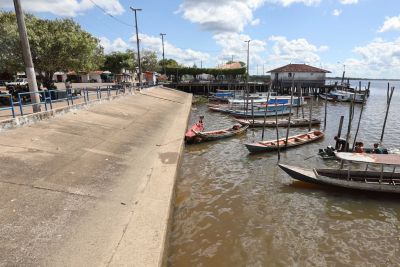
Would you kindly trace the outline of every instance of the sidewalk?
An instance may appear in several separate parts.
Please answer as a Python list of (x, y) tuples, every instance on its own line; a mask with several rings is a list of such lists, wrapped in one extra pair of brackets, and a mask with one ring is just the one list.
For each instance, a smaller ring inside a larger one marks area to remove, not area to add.
[(0, 265), (99, 266), (158, 266), (162, 264), (168, 229), (176, 173), (183, 144), (183, 137), (191, 105), (191, 95), (173, 90), (154, 88), (137, 95), (129, 96), (63, 115), (31, 125), (0, 133), (0, 233)]

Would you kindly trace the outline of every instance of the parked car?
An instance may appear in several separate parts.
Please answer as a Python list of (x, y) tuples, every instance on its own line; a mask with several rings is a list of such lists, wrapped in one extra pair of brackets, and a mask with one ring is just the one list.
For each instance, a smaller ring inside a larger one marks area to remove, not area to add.
[(26, 86), (27, 88), (28, 84), (28, 79), (26, 78), (19, 78), (12, 82), (9, 82), (5, 83), (5, 84), (8, 90), (9, 87), (14, 87), (19, 86), (23, 87)]

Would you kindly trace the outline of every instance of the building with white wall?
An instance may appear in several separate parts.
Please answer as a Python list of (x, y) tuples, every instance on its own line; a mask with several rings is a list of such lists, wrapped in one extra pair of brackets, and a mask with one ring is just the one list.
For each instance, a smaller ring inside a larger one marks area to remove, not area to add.
[(326, 78), (326, 74), (332, 72), (304, 64), (289, 64), (282, 67), (277, 68), (269, 71), (271, 74), (271, 78), (273, 85), (282, 86), (284, 87), (292, 85), (293, 78), (295, 85), (300, 84), (304, 87), (313, 87), (324, 86)]

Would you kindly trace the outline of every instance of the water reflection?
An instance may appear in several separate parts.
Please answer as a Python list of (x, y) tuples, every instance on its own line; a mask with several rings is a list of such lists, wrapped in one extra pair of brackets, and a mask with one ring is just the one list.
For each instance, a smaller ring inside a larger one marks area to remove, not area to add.
[[(246, 135), (226, 140), (195, 145), (186, 147), (183, 162), (178, 179), (174, 220), (170, 241), (169, 266), (291, 266), (295, 265), (342, 266), (375, 265), (396, 266), (400, 265), (400, 209), (399, 204), (400, 196), (394, 195), (368, 193), (307, 184), (294, 181), (277, 167), (277, 157), (276, 153), (255, 155), (249, 155), (244, 143), (261, 139), (261, 129), (249, 130)], [(324, 140), (282, 152), (281, 162), (306, 167), (337, 167), (337, 161), (324, 161), (315, 155), (319, 148), (332, 144), (333, 138), (336, 134), (340, 115), (348, 116), (348, 103), (329, 103), (326, 136)], [(380, 87), (372, 85), (371, 96), (365, 108), (359, 135), (359, 140), (370, 146), (379, 139), (385, 111), (386, 91), (380, 88), (385, 88), (383, 81)], [(395, 92), (385, 134), (384, 145), (391, 147), (400, 147), (400, 137), (397, 131), (397, 116), (400, 108), (396, 105), (400, 100), (400, 95)], [(200, 114), (205, 115), (206, 127), (210, 130), (228, 127), (235, 123), (230, 116), (208, 112), (205, 106), (197, 106), (197, 110), (193, 111), (190, 123), (194, 122)], [(316, 100), (314, 104), (315, 117), (323, 119), (324, 109), (324, 102)], [(276, 134), (274, 129), (266, 129), (266, 139), (276, 139)], [(308, 128), (292, 129), (291, 134), (303, 133)], [(354, 118), (358, 118), (359, 106), (357, 106)], [(285, 129), (278, 131), (282, 138), (285, 134)]]

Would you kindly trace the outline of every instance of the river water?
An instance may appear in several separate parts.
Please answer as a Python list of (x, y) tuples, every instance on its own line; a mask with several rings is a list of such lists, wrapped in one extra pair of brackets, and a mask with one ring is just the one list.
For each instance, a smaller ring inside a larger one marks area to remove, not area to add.
[[(352, 191), (306, 184), (292, 179), (277, 167), (277, 153), (249, 155), (244, 143), (260, 140), (262, 129), (249, 130), (243, 136), (202, 144), (186, 146), (183, 161), (177, 181), (176, 202), (170, 239), (168, 266), (400, 266), (400, 196)], [(343, 133), (347, 131), (348, 103), (328, 103), (327, 129), (324, 140), (282, 152), (280, 162), (305, 167), (337, 167), (336, 161), (324, 161), (317, 156), (318, 149), (334, 143), (332, 138), (336, 135), (340, 116), (345, 115)], [(371, 95), (365, 106), (358, 139), (368, 147), (379, 141), (386, 109), (386, 95), (387, 81), (371, 81)], [(400, 82), (391, 82), (397, 89), (393, 97), (383, 143), (385, 147), (400, 148), (400, 130), (397, 125), (400, 111)], [(205, 104), (194, 106), (189, 125), (195, 122), (199, 115), (205, 115), (206, 130), (219, 129), (232, 126), (234, 122), (230, 116), (218, 113), (208, 112)], [(314, 117), (324, 120), (324, 102), (316, 99), (313, 103)], [(361, 105), (356, 105), (352, 132), (355, 132)], [(266, 128), (266, 139), (276, 139), (274, 128)], [(291, 129), (290, 135), (305, 132), (307, 128)], [(287, 129), (280, 129), (280, 138), (285, 135)], [(307, 117), (308, 105), (304, 105), (304, 111)], [(298, 116), (303, 116), (300, 108)], [(298, 111), (294, 108), (295, 117)]]

